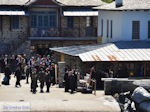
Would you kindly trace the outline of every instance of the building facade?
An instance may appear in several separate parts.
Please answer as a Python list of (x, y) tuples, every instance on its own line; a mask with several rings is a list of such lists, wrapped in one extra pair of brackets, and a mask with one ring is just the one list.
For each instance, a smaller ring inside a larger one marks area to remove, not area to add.
[[(53, 48), (52, 50), (56, 52), (58, 53), (56, 54), (65, 54), (66, 57), (64, 59), (70, 66), (74, 65), (78, 67), (80, 67), (81, 72), (87, 72), (87, 69), (83, 69), (86, 68), (90, 68), (91, 65), (95, 65), (97, 69), (97, 71), (100, 71), (108, 73), (109, 70), (112, 70), (114, 74), (114, 77), (119, 77), (123, 78), (128, 77), (149, 77), (150, 71), (149, 66), (150, 68), (150, 56), (149, 52), (150, 48), (150, 43), (149, 39), (150, 35), (150, 1), (148, 0), (117, 0), (109, 4), (107, 4), (94, 8), (99, 10), (98, 23), (98, 41), (103, 44), (98, 44), (90, 46), (83, 45), (83, 46), (62, 47), (58, 48)], [(101, 74), (97, 74), (97, 76), (102, 76)], [(107, 77), (105, 73), (103, 77)], [(61, 58), (59, 58), (59, 61), (61, 61)], [(79, 60), (76, 59), (79, 58)], [(86, 63), (87, 65), (84, 64)]]
[(1, 44), (0, 49), (1, 49), (0, 52), (3, 53), (9, 53), (13, 50), (16, 50), (26, 39), (27, 41), (28, 31), (28, 21), (27, 8), (24, 6), (19, 5), (21, 4), (16, 5), (12, 5), (10, 6), (8, 2), (8, 5), (2, 5), (1, 3), (0, 10), (0, 46)]
[[(10, 1), (6, 1), (6, 3), (0, 2), (1, 7), (0, 14), (0, 39), (2, 44), (5, 43), (7, 47), (9, 43), (9, 45), (13, 48), (9, 50), (14, 51), (18, 48), (20, 48), (24, 41), (30, 41), (31, 43), (30, 47), (31, 45), (30, 51), (34, 53), (44, 54), (44, 53), (49, 51), (49, 47), (55, 47), (75, 45), (88, 44), (92, 44), (97, 42), (97, 29), (98, 15), (98, 11), (94, 9), (92, 9), (92, 7), (101, 5), (104, 3), (103, 2), (95, 0), (89, 0), (85, 2), (85, 0), (81, 1), (75, 0), (77, 1), (65, 0), (27, 0), (20, 2), (14, 2), (11, 0)], [(9, 52), (6, 50), (7, 52), (2, 52), (3, 54)], [(13, 49), (15, 43), (15, 50), (14, 47)]]
[[(108, 5), (105, 5), (101, 7), (98, 7), (99, 11), (98, 28), (98, 36), (101, 37), (102, 37), (102, 43), (112, 42), (119, 41), (123, 41), (142, 40), (149, 40), (150, 36), (150, 7), (146, 7), (148, 6), (145, 4), (149, 4), (149, 2), (145, 3), (147, 2), (142, 3), (140, 2), (142, 1), (138, 0), (138, 2), (134, 2), (134, 0), (117, 0), (112, 3)], [(122, 4), (123, 5), (118, 6), (117, 7), (118, 2)]]
[(97, 43), (97, 30), (98, 12), (97, 10), (93, 10), (91, 4), (85, 4), (85, 1), (83, 1), (84, 4), (80, 3), (82, 4), (76, 2), (75, 4), (71, 2), (73, 1), (68, 0), (65, 4), (65, 0), (61, 1), (57, 1), (57, 0), (55, 2), (50, 0), (43, 0), (46, 2), (40, 1), (42, 0), (37, 0), (37, 1), (30, 5), (29, 8), (30, 16), (29, 14), (30, 22), (30, 33), (29, 38), (31, 41), (31, 50), (40, 54), (42, 54), (48, 51), (50, 46), (51, 47), (60, 47), (73, 45), (92, 44)]

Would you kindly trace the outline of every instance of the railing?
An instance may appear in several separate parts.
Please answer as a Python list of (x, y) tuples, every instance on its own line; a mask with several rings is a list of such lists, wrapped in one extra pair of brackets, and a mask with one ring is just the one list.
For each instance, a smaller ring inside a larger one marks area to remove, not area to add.
[(54, 37), (52, 36), (58, 37), (59, 36), (59, 32), (58, 28), (30, 28), (30, 36), (33, 37)]
[(96, 37), (97, 35), (97, 28), (89, 27), (85, 28), (30, 28), (30, 37)]

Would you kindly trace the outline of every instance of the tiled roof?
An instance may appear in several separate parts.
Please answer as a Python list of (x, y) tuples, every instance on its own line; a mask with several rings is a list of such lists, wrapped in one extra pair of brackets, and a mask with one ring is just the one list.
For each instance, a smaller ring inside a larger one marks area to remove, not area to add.
[[(53, 1), (60, 4), (60, 5), (67, 6), (99, 6), (103, 4), (106, 4), (100, 0), (51, 0)], [(0, 5), (29, 5), (34, 2), (38, 0), (0, 0)]]
[(99, 6), (105, 4), (107, 3), (105, 3), (100, 0), (57, 0), (55, 1), (65, 6)]
[(0, 5), (28, 5), (34, 2), (35, 1), (37, 0), (0, 0)]
[(120, 7), (116, 7), (115, 2), (115, 1), (109, 4), (106, 4), (95, 8), (95, 9), (108, 10), (133, 10), (144, 9), (142, 10), (146, 9), (144, 10), (149, 9), (150, 9), (150, 0), (121, 0), (123, 1), (123, 5)]

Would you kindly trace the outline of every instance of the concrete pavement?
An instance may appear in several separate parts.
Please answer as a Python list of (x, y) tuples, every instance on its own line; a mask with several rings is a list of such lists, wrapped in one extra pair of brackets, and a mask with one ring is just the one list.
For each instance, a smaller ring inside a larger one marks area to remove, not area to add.
[[(56, 86), (52, 86), (51, 88), (51, 92), (49, 93), (39, 93), (39, 88), (38, 86), (37, 93), (38, 94), (32, 94), (30, 91), (30, 85), (25, 83), (25, 80), (22, 80), (21, 83), (22, 87), (20, 88), (15, 88), (15, 81), (16, 81), (12, 75), (10, 83), (12, 85), (7, 86), (3, 85), (0, 86), (0, 108), (2, 108), (2, 105), (7, 104), (7, 105), (11, 105), (10, 103), (12, 103), (12, 105), (17, 105), (23, 103), (24, 103), (30, 107), (29, 110), (32, 111), (52, 111), (50, 112), (58, 111), (63, 112), (70, 111), (74, 111), (81, 112), (79, 111), (86, 112), (120, 112), (120, 109), (118, 104), (114, 99), (112, 96), (106, 96), (104, 95), (104, 91), (97, 91), (97, 95), (96, 96), (92, 94), (83, 94), (79, 92), (75, 93), (76, 94), (65, 93), (63, 88), (59, 88)], [(44, 88), (44, 91), (46, 91), (46, 88)], [(2, 77), (1, 75), (1, 81), (2, 79), (3, 75)]]

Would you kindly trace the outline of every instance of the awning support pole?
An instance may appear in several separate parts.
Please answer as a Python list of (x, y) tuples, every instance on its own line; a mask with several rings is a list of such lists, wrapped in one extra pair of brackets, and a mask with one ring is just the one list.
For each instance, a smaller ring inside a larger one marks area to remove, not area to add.
[(64, 62), (65, 58), (64, 60), (65, 56), (64, 53), (61, 53), (61, 62)]

